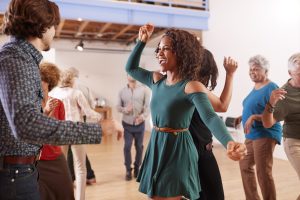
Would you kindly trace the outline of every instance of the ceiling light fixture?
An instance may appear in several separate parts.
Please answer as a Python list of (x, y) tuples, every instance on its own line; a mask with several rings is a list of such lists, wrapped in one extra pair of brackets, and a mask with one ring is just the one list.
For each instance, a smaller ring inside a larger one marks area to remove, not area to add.
[(110, 53), (124, 53), (131, 52), (131, 50), (127, 49), (116, 49), (100, 48), (94, 48), (84, 47), (84, 45), (83, 40), (80, 40), (80, 41), (75, 47), (76, 50), (81, 51), (85, 50), (90, 51), (98, 51)]
[(79, 51), (83, 51), (84, 49), (84, 47), (83, 40), (79, 40), (81, 41), (75, 46), (75, 50), (76, 49)]

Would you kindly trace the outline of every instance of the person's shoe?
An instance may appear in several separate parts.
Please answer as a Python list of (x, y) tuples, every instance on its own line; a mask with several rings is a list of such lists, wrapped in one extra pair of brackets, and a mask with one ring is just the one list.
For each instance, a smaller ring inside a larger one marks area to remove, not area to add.
[(139, 173), (139, 169), (137, 168), (135, 168), (134, 171), (134, 178), (137, 178)]
[(127, 181), (130, 181), (132, 179), (132, 175), (131, 170), (127, 171), (126, 172), (125, 180)]
[(87, 185), (91, 185), (96, 184), (96, 179), (94, 178), (90, 178), (92, 179), (87, 179), (86, 182)]

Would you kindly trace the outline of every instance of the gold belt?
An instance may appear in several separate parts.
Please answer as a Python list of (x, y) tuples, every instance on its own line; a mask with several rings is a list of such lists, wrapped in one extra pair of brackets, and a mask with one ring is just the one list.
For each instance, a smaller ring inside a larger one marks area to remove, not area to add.
[(178, 132), (181, 132), (188, 131), (188, 128), (177, 129), (166, 127), (161, 127), (153, 126), (154, 129), (158, 132), (163, 132), (172, 133), (176, 135), (177, 135)]

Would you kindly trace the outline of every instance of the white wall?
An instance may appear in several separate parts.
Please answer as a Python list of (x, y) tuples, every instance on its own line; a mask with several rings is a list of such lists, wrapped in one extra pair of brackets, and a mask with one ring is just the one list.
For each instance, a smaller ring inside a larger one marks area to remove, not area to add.
[[(125, 70), (125, 65), (129, 56), (129, 52), (117, 52), (117, 53), (98, 51), (84, 51), (80, 52), (74, 49), (76, 43), (64, 41), (56, 41), (53, 46), (56, 48), (56, 64), (63, 69), (70, 67), (76, 67), (80, 72), (80, 81), (94, 91), (96, 97), (104, 97), (113, 109), (113, 116), (118, 119), (121, 119), (121, 114), (116, 111), (116, 108), (119, 90), (126, 86), (127, 82), (127, 76)], [(154, 49), (147, 49), (143, 55), (141, 61), (141, 66), (152, 66), (154, 70), (157, 65), (154, 55)], [(125, 46), (108, 46), (104, 44), (94, 44), (86, 44), (91, 48), (95, 48), (124, 49)], [(133, 47), (125, 47), (128, 51)], [(147, 123), (147, 128), (149, 131), (149, 123)]]
[[(231, 56), (238, 60), (239, 67), (236, 73), (234, 84), (233, 98), (228, 111), (224, 116), (237, 116), (241, 114), (242, 110), (241, 102), (252, 88), (253, 84), (248, 75), (248, 60), (252, 55), (260, 54), (264, 55), (270, 62), (271, 67), (269, 75), (269, 78), (280, 86), (284, 84), (289, 77), (287, 71), (287, 61), (290, 55), (300, 51), (300, 0), (294, 0), (281, 1), (277, 0), (253, 0), (249, 1), (233, 0), (220, 1), (218, 0), (210, 0), (210, 11), (209, 30), (203, 33), (204, 46), (213, 52), (220, 69), (222, 65), (222, 60), (224, 56)], [(222, 69), (220, 74), (219, 85), (216, 89), (216, 93), (220, 93), (223, 86), (224, 78), (224, 70)], [(282, 148), (277, 145), (275, 156), (285, 158)]]

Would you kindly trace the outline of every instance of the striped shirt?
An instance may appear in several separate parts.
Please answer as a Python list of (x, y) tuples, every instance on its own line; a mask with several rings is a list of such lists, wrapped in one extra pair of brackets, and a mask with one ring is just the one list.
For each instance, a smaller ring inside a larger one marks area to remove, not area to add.
[(42, 59), (42, 55), (35, 47), (25, 40), (12, 38), (12, 40), (4, 45), (0, 51), (0, 156), (10, 155), (27, 156), (37, 155), (43, 143), (58, 145), (65, 144), (79, 144), (100, 143), (101, 139), (101, 129), (99, 125), (95, 124), (76, 123), (68, 121), (60, 121), (44, 116), (41, 111), (41, 101), (43, 97), (41, 86), (41, 80), (39, 70), (39, 64)]

